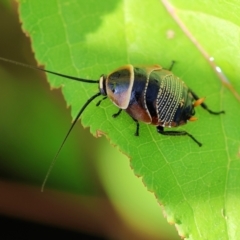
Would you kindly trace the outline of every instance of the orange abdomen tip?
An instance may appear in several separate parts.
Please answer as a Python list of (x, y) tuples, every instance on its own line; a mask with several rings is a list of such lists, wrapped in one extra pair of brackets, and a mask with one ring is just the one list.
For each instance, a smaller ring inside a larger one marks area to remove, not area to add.
[(192, 117), (188, 120), (191, 121), (195, 121), (199, 119), (195, 117), (194, 117)]
[(195, 107), (200, 105), (204, 102), (205, 98), (201, 98), (197, 100), (196, 100), (193, 105)]

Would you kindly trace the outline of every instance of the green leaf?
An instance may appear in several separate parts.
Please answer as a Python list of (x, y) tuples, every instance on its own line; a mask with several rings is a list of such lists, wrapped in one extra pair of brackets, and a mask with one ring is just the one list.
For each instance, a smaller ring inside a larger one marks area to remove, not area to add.
[[(128, 115), (124, 113), (114, 120), (111, 115), (119, 110), (108, 100), (103, 101), (99, 107), (94, 106), (97, 100), (90, 104), (81, 117), (82, 124), (95, 135), (100, 132), (105, 134), (110, 141), (131, 158), (131, 165), (136, 175), (141, 177), (148, 190), (154, 192), (158, 201), (162, 204), (168, 221), (176, 224), (179, 234), (190, 239), (238, 239), (240, 235), (238, 228), (240, 211), (239, 194), (240, 166), (239, 162), (240, 132), (238, 121), (240, 114), (239, 103), (231, 92), (222, 85), (208, 63), (190, 40), (184, 34), (165, 9), (163, 4), (157, 0), (142, 1), (138, 0), (120, 1), (105, 0), (100, 3), (92, 0), (86, 1), (53, 1), (45, 2), (20, 0), (20, 14), (24, 30), (30, 35), (34, 52), (39, 63), (44, 64), (47, 69), (88, 79), (98, 79), (102, 72), (106, 74), (127, 63), (151, 65), (157, 63), (165, 67), (169, 66), (173, 59), (178, 62), (172, 71), (200, 96), (206, 97), (206, 103), (213, 110), (225, 110), (227, 114), (219, 116), (210, 115), (201, 108), (197, 108), (198, 121), (179, 128), (187, 131), (204, 144), (200, 149), (189, 137), (168, 137), (159, 135), (153, 126), (140, 123), (140, 137), (134, 137), (135, 124)], [(225, 72), (236, 91), (240, 90), (236, 75), (239, 68), (239, 33), (239, 22), (238, 5), (236, 1), (225, 3), (202, 1), (190, 1), (171, 1), (177, 8), (179, 16), (209, 54)], [(74, 118), (83, 104), (99, 90), (95, 84), (78, 83), (48, 75), (52, 87), (61, 87), (68, 105), (72, 106), (72, 114)], [(114, 160), (114, 156), (109, 156), (109, 161)]]

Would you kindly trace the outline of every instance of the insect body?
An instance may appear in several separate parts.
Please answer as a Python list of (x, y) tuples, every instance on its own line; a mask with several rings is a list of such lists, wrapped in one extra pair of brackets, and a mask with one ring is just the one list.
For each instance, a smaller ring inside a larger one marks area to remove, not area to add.
[(164, 135), (177, 136), (187, 135), (200, 146), (203, 145), (195, 139), (192, 135), (185, 131), (164, 131), (164, 127), (176, 127), (187, 123), (187, 121), (193, 121), (197, 120), (194, 116), (195, 112), (194, 107), (200, 105), (211, 114), (220, 114), (225, 112), (223, 111), (215, 112), (209, 109), (205, 103), (203, 103), (204, 99), (200, 98), (177, 77), (171, 72), (174, 62), (173, 62), (168, 71), (159, 65), (155, 65), (146, 67), (136, 67), (132, 65), (127, 65), (117, 69), (108, 75), (102, 75), (99, 80), (90, 80), (66, 75), (40, 68), (31, 66), (3, 58), (0, 57), (0, 60), (20, 65), (26, 67), (43, 71), (52, 74), (74, 80), (87, 83), (94, 83), (99, 85), (99, 92), (92, 96), (83, 106), (78, 113), (58, 150), (53, 160), (42, 186), (42, 190), (59, 153), (71, 131), (85, 109), (94, 99), (103, 94), (104, 98), (97, 103), (97, 107), (101, 102), (102, 100), (108, 98), (120, 109), (113, 117), (117, 117), (124, 109), (129, 114), (136, 123), (136, 130), (135, 135), (139, 136), (139, 121), (149, 124), (155, 125), (159, 133)]
[[(130, 116), (136, 120), (155, 125), (165, 127), (175, 127), (184, 124), (195, 114), (193, 102), (194, 100), (189, 90), (183, 82), (169, 71), (164, 69), (160, 66), (156, 65), (150, 68), (143, 68), (133, 67), (132, 65), (128, 65), (115, 71), (107, 77), (102, 77), (100, 80), (100, 89), (102, 94), (107, 96), (112, 100), (115, 105), (121, 109), (125, 109)], [(103, 86), (106, 85), (106, 92)]]
[[(29, 68), (43, 71), (52, 74), (73, 80), (88, 83), (94, 83), (99, 85), (99, 92), (88, 99), (77, 115), (63, 141), (57, 153), (58, 154), (75, 124), (87, 106), (91, 102), (98, 96), (103, 95), (104, 99), (109, 98), (120, 110), (112, 117), (116, 117), (124, 110), (129, 114), (136, 123), (137, 127), (134, 135), (139, 136), (139, 121), (149, 124), (156, 125), (157, 131), (161, 134), (175, 136), (187, 135), (193, 139), (199, 146), (203, 145), (195, 139), (192, 135), (185, 131), (164, 131), (164, 127), (176, 127), (187, 123), (187, 121), (193, 121), (197, 120), (194, 116), (195, 112), (194, 107), (200, 105), (210, 113), (216, 115), (224, 113), (224, 111), (215, 112), (209, 109), (205, 103), (203, 103), (204, 99), (197, 96), (192, 90), (187, 87), (183, 81), (174, 75), (171, 71), (174, 64), (174, 60), (168, 70), (159, 65), (155, 65), (144, 67), (137, 67), (130, 64), (119, 68), (107, 75), (101, 75), (100, 80), (91, 80), (70, 76), (21, 63), (0, 57), (0, 60), (12, 63)], [(101, 103), (101, 99), (97, 104), (97, 106)]]
[(137, 123), (137, 127), (135, 135), (139, 135), (139, 121), (157, 126), (157, 130), (160, 134), (167, 135), (176, 135), (174, 136), (186, 135), (190, 136), (200, 147), (202, 145), (193, 136), (185, 131), (164, 131), (164, 127), (176, 127), (187, 123), (187, 121), (193, 121), (197, 120), (194, 116), (195, 112), (194, 107), (200, 105), (212, 114), (219, 114), (224, 113), (224, 111), (216, 112), (211, 111), (203, 102), (203, 98), (199, 99), (198, 96), (187, 87), (184, 82), (177, 77), (170, 71), (173, 65), (173, 63), (169, 70), (163, 68), (159, 65), (155, 65), (148, 67), (135, 67), (132, 65), (127, 65), (116, 70), (107, 76), (101, 76), (99, 83), (100, 93), (105, 96), (109, 97), (114, 104), (121, 110), (117, 113), (112, 116), (117, 117), (124, 109), (133, 119)]

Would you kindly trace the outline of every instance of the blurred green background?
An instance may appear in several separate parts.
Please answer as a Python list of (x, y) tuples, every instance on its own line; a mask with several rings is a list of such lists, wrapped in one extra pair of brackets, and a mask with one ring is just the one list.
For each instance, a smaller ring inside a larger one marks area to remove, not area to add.
[[(75, 127), (62, 150), (47, 182), (45, 192), (40, 194), (41, 185), (52, 160), (71, 123), (70, 109), (66, 106), (60, 89), (51, 90), (42, 72), (35, 71), (0, 61), (0, 98), (1, 102), (0, 107), (1, 114), (0, 123), (0, 185), (2, 194), (0, 202), (0, 215), (33, 222), (41, 223), (76, 232), (87, 234), (86, 239), (95, 236), (102, 237), (106, 239), (179, 239), (174, 227), (169, 225), (163, 217), (162, 210), (153, 194), (147, 191), (140, 178), (136, 177), (130, 167), (128, 158), (122, 154), (107, 141), (105, 137), (97, 139), (90, 134), (88, 129), (84, 129), (79, 122)], [(17, 5), (11, 1), (1, 1), (0, 6), (0, 56), (32, 65), (36, 65), (32, 51), (30, 41), (22, 32), (17, 13)]]

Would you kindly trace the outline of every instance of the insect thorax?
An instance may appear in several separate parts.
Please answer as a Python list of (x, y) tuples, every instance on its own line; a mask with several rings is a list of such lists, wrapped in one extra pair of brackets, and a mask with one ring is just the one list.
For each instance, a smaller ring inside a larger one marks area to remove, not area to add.
[(183, 90), (183, 85), (174, 75), (170, 73), (162, 78), (160, 84), (160, 86), (156, 101), (156, 106), (158, 118), (158, 121), (161, 125), (172, 126), (176, 112), (178, 108), (184, 105)]
[(157, 71), (152, 73), (149, 80), (149, 85), (153, 84), (152, 83), (153, 79), (158, 80), (159, 87), (155, 103), (155, 108), (157, 116), (157, 121), (156, 125), (159, 125), (165, 127), (175, 127), (179, 125), (185, 124), (189, 118), (193, 115), (193, 108), (192, 103), (193, 99), (191, 95), (189, 94), (189, 90), (183, 82), (169, 71), (162, 69), (161, 71)]
[(136, 120), (155, 125), (164, 126), (174, 127), (180, 125), (185, 124), (192, 115), (194, 110), (192, 103), (193, 99), (189, 91), (189, 90), (183, 82), (169, 71), (164, 69), (154, 69), (148, 73), (145, 68), (140, 68), (134, 67), (134, 78), (132, 90), (131, 95), (129, 100), (129, 104), (126, 110), (128, 114)]

